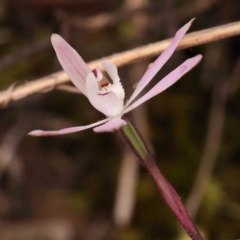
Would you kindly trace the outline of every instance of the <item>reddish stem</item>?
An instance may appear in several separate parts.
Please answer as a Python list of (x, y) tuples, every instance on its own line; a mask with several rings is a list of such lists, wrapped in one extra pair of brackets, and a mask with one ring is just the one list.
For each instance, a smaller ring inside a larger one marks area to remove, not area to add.
[(143, 165), (148, 171), (154, 180), (157, 185), (159, 192), (163, 199), (170, 208), (177, 218), (192, 240), (203, 240), (197, 228), (193, 222), (190, 216), (186, 210), (180, 198), (175, 190), (169, 182), (167, 181), (158, 168), (145, 143), (136, 127), (129, 119), (125, 119), (128, 124), (120, 131), (130, 147)]

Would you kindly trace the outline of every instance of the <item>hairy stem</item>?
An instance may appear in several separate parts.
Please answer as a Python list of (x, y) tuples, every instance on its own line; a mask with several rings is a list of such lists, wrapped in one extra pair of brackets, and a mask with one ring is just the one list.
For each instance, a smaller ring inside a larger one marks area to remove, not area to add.
[(169, 182), (167, 181), (158, 168), (146, 145), (136, 127), (129, 119), (125, 119), (128, 124), (120, 131), (125, 139), (140, 161), (146, 168), (154, 180), (157, 185), (159, 192), (161, 196), (165, 202), (170, 208), (177, 218), (180, 223), (186, 231), (190, 237), (194, 240), (203, 240), (199, 232), (185, 208), (180, 198), (175, 190)]

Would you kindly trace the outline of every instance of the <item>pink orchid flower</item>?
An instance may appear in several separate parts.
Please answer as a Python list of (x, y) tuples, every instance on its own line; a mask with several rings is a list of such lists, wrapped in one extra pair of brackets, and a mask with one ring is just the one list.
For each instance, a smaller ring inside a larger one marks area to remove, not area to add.
[(198, 64), (202, 57), (201, 54), (187, 60), (166, 76), (153, 87), (152, 89), (136, 100), (138, 96), (146, 86), (168, 60), (175, 50), (178, 44), (190, 27), (193, 20), (192, 20), (178, 30), (178, 31), (170, 45), (168, 47), (155, 61), (147, 70), (138, 84), (129, 100), (124, 104), (125, 93), (119, 77), (117, 67), (112, 63), (103, 61), (102, 66), (111, 78), (112, 82), (102, 75), (99, 69), (94, 69), (92, 72), (87, 65), (77, 52), (60, 36), (56, 34), (52, 35), (51, 40), (59, 61), (67, 74), (76, 87), (88, 98), (90, 102), (96, 109), (108, 117), (107, 118), (89, 125), (73, 127), (54, 131), (48, 131), (36, 130), (29, 133), (29, 135), (36, 136), (46, 136), (61, 135), (76, 132), (95, 127), (93, 130), (96, 132), (112, 132), (118, 130), (127, 124), (122, 118), (122, 116), (158, 94), (162, 92), (172, 85), (197, 64)]

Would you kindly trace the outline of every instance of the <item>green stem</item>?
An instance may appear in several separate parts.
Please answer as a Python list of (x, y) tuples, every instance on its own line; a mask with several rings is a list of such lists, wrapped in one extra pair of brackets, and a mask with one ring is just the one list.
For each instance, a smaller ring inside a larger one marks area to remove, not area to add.
[(127, 125), (122, 128), (121, 132), (123, 136), (140, 161), (146, 168), (150, 174), (153, 178), (157, 185), (159, 192), (163, 199), (170, 208), (177, 218), (183, 227), (192, 239), (193, 240), (203, 240), (198, 230), (194, 224), (191, 218), (187, 212), (180, 198), (175, 190), (169, 182), (167, 181), (158, 168), (145, 143), (136, 127), (129, 119), (125, 119)]

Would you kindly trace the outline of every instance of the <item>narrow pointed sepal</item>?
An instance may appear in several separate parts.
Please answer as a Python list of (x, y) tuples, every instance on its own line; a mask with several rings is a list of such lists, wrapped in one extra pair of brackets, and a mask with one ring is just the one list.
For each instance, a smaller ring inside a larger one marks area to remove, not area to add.
[(130, 104), (146, 86), (153, 78), (157, 73), (169, 59), (172, 55), (176, 49), (179, 43), (190, 27), (191, 26), (194, 19), (192, 19), (180, 29), (176, 33), (174, 38), (170, 45), (165, 49), (162, 53), (151, 65), (145, 73), (139, 82), (135, 90), (130, 98), (127, 103), (126, 106), (130, 105)]
[(160, 81), (149, 91), (144, 95), (133, 103), (133, 104), (126, 108), (123, 112), (126, 113), (132, 110), (148, 100), (162, 92), (171, 86), (177, 81), (184, 75), (199, 63), (202, 58), (202, 55), (198, 55), (194, 57), (187, 60), (179, 66), (166, 76)]
[(91, 128), (92, 128), (105, 123), (109, 121), (110, 120), (109, 118), (101, 121), (96, 122), (92, 124), (84, 126), (72, 127), (59, 130), (53, 131), (35, 130), (30, 132), (28, 135), (37, 137), (48, 136), (53, 136), (64, 135), (81, 131)]

